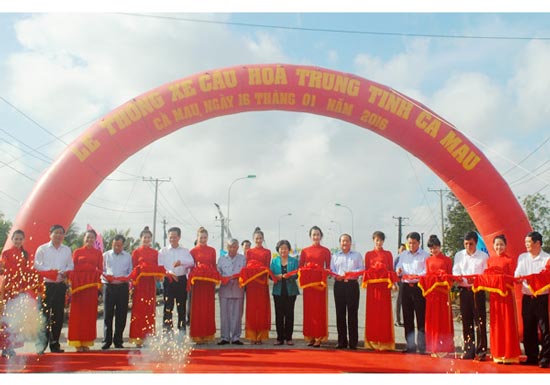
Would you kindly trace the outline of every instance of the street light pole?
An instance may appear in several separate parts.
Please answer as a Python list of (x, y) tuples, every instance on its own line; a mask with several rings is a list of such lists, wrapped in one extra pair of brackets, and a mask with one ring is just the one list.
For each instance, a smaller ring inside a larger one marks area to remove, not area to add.
[(332, 220), (329, 222), (337, 224), (339, 229), (339, 235), (343, 234), (342, 233), (342, 229), (340, 223), (336, 221)]
[(281, 233), (280, 228), (281, 220), (283, 217), (290, 216), (293, 214), (291, 213), (286, 213), (288, 214), (283, 214), (283, 215), (279, 217), (278, 224), (278, 239), (277, 241), (281, 240)]
[(352, 230), (352, 234), (351, 235), (353, 240), (352, 243), (352, 247), (354, 244), (355, 239), (354, 230), (354, 219), (353, 212), (351, 208), (345, 205), (339, 203), (335, 203), (335, 206), (342, 207), (348, 209), (351, 215)]
[[(226, 223), (227, 229), (229, 229), (230, 221), (230, 199), (231, 189), (234, 183), (240, 180), (257, 178), (256, 177), (256, 175), (246, 175), (248, 176), (238, 178), (233, 181), (230, 185), (228, 189), (228, 197), (227, 210), (227, 214)], [(223, 241), (223, 235), (222, 238), (222, 245), (224, 244)]]

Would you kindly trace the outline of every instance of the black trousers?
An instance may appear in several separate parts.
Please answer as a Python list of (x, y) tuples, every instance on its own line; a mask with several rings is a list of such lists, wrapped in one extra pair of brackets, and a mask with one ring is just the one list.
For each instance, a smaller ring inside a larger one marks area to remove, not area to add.
[(165, 278), (163, 283), (164, 297), (163, 329), (168, 330), (173, 329), (173, 314), (174, 302), (176, 306), (178, 317), (177, 330), (186, 330), (186, 316), (187, 294), (187, 278), (184, 274), (183, 276), (177, 276), (178, 280), (171, 281), (167, 278)]
[(296, 299), (296, 295), (291, 296), (285, 295), (273, 295), (275, 311), (276, 330), (277, 336), (277, 341), (291, 341), (292, 339), (294, 324), (294, 312)]
[(37, 342), (37, 348), (41, 351), (45, 350), (48, 345), (48, 343), (52, 351), (60, 348), (59, 340), (64, 320), (65, 299), (66, 295), (67, 287), (64, 282), (56, 283), (45, 282), (45, 291), (42, 298), (41, 305), (41, 311), (44, 318), (44, 327), (41, 334), (40, 341)]
[(335, 281), (334, 286), (334, 295), (337, 321), (338, 345), (347, 348), (349, 340), (349, 348), (356, 348), (358, 343), (358, 318), (359, 298), (360, 294), (359, 289), (359, 283), (355, 280), (346, 281)]
[[(425, 334), (425, 316), (426, 300), (417, 284), (410, 284), (403, 281), (402, 290), (402, 299), (403, 319), (407, 350), (413, 352), (417, 350), (421, 353), (425, 353), (426, 349)], [(416, 327), (418, 331), (415, 341), (415, 317), (416, 319)]]
[[(550, 340), (548, 302), (548, 295), (541, 295), (534, 297), (523, 294), (522, 301), (523, 339), (524, 350), (528, 361), (533, 363), (536, 362), (546, 363), (550, 362)], [(540, 329), (542, 338), (541, 345), (540, 358), (539, 353), (538, 329)]]
[(459, 291), (460, 299), (460, 311), (462, 319), (464, 346), (464, 352), (465, 358), (473, 358), (476, 356), (483, 357), (487, 354), (486, 301), (486, 295), (484, 291), (480, 291), (475, 293), (469, 288), (460, 287)]
[[(116, 346), (123, 343), (123, 334), (126, 324), (128, 311), (129, 295), (129, 283), (113, 284), (108, 283), (104, 285), (103, 293), (104, 311), (104, 335), (103, 344), (110, 344), (114, 342)], [(114, 334), (114, 340), (113, 337), (113, 317), (115, 321)]]
[(403, 287), (403, 282), (397, 282), (398, 292), (396, 300), (395, 314), (395, 318), (397, 323), (402, 324), (402, 307)]

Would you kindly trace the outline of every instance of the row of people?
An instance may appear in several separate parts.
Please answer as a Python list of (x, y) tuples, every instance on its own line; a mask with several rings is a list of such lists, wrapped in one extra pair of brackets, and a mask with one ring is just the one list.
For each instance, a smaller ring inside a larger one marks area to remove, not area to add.
[[(147, 228), (139, 235), (143, 244), (130, 255), (123, 250), (124, 237), (115, 237), (111, 250), (102, 255), (94, 246), (96, 233), (92, 230), (85, 233), (85, 246), (71, 254), (70, 249), (62, 244), (64, 229), (56, 224), (50, 231), (50, 243), (38, 247), (33, 265), (45, 281), (41, 308), (47, 322), (45, 337), (37, 347), (41, 354), (49, 344), (51, 352), (62, 352), (59, 342), (63, 316), (67, 276), (71, 281), (71, 304), (69, 318), (68, 344), (84, 352), (94, 343), (96, 329), (98, 276), (103, 281), (105, 308), (105, 331), (103, 348), (121, 347), (129, 299), (129, 279), (134, 283), (129, 340), (140, 347), (147, 336), (155, 333), (156, 279), (164, 279), (164, 305), (163, 328), (171, 330), (174, 303), (178, 313), (177, 329), (185, 329), (185, 305), (190, 272), (196, 270), (204, 274), (193, 275), (193, 294), (190, 335), (195, 342), (213, 341), (216, 330), (214, 300), (216, 282), (220, 282), (221, 344), (231, 343), (240, 344), (241, 322), (246, 295), (245, 337), (257, 345), (268, 338), (271, 322), (268, 276), (275, 281), (272, 293), (275, 305), (277, 344), (293, 344), (294, 305), (298, 294), (297, 271), (301, 271), (300, 284), (303, 290), (304, 321), (303, 334), (309, 346), (319, 347), (328, 337), (327, 296), (327, 271), (335, 278), (334, 290), (339, 348), (356, 348), (358, 343), (359, 276), (366, 287), (365, 347), (381, 350), (395, 349), (391, 302), (391, 289), (396, 281), (392, 253), (383, 249), (385, 236), (381, 231), (373, 234), (374, 249), (363, 257), (351, 249), (351, 237), (345, 234), (340, 237), (341, 250), (333, 255), (321, 243), (323, 232), (316, 225), (310, 229), (311, 246), (303, 249), (299, 259), (289, 256), (290, 248), (288, 241), (281, 241), (276, 245), (278, 256), (272, 259), (270, 250), (263, 247), (263, 233), (257, 228), (254, 234), (255, 247), (246, 251), (246, 257), (238, 253), (238, 241), (230, 240), (227, 254), (216, 263), (216, 250), (207, 245), (208, 232), (199, 228), (196, 247), (189, 251), (178, 244), (182, 233), (177, 227), (169, 230), (170, 245), (158, 252), (151, 247), (152, 234)], [(403, 284), (402, 310), (407, 344), (405, 352), (454, 353), (452, 317), (449, 296), (451, 277), (459, 277), (460, 303), (464, 334), (464, 358), (484, 359), (487, 352), (485, 291), (474, 289), (473, 278), (484, 274), (487, 267), (504, 276), (511, 276), (511, 259), (504, 254), (506, 240), (502, 235), (494, 239), (496, 256), (490, 258), (476, 249), (477, 233), (466, 234), (463, 250), (452, 260), (442, 254), (440, 241), (432, 235), (428, 243), (431, 256), (419, 247), (420, 235), (414, 232), (407, 235), (408, 249), (401, 254), (395, 269)], [(512, 292), (504, 292), (486, 283), (485, 289), (491, 291), (491, 347), (493, 359), (499, 362), (518, 362), (520, 353)], [(524, 345), (528, 362), (548, 366), (550, 352), (546, 340), (539, 358), (537, 336), (533, 337), (533, 323), (548, 324), (548, 314), (539, 309), (547, 292), (542, 291), (534, 297), (529, 283), (524, 283)], [(541, 273), (549, 257), (541, 251), (542, 237), (534, 231), (526, 239), (530, 259), (520, 255), (515, 273), (519, 277)], [(14, 248), (2, 253), (4, 267), (12, 260), (23, 266), (27, 255), (22, 246), (24, 234), (17, 230), (13, 235)], [(415, 339), (414, 321), (416, 317), (418, 334)], [(213, 269), (221, 275), (216, 281)]]

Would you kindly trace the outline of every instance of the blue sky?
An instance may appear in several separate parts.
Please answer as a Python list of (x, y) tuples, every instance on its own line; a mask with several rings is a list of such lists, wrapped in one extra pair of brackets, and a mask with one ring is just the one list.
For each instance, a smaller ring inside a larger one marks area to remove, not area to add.
[[(90, 124), (129, 99), (162, 84), (206, 70), (247, 63), (273, 63), (308, 64), (351, 73), (388, 85), (419, 101), (450, 121), (476, 144), (502, 173), (518, 197), (540, 191), (548, 196), (550, 180), (549, 130), (550, 112), (550, 13), (383, 13), (327, 13), (290, 12), (228, 13), (206, 12), (165, 14), (171, 19), (107, 13), (0, 13), (0, 124), (0, 178), (0, 209), (11, 221), (46, 167)], [(325, 229), (327, 245), (333, 247), (338, 233), (350, 230), (350, 214), (333, 204), (338, 201), (353, 207), (357, 249), (363, 253), (371, 247), (370, 234), (375, 230), (386, 231), (388, 248), (394, 251), (397, 233), (395, 216), (409, 217), (404, 230), (439, 234), (439, 197), (428, 189), (446, 188), (425, 165), (389, 141), (343, 122), (305, 114), (270, 112), (233, 115), (188, 127), (158, 141), (128, 159), (110, 178), (127, 181), (106, 181), (89, 197), (89, 202), (106, 208), (99, 210), (85, 204), (74, 220), (83, 229), (88, 222), (100, 231), (109, 228), (132, 228), (135, 234), (152, 220), (152, 188), (136, 176), (172, 177), (172, 182), (162, 185), (158, 218), (183, 227), (185, 245), (190, 247), (199, 224), (209, 228), (214, 246), (219, 240), (214, 201), (225, 207), (228, 186), (234, 179), (254, 172), (258, 180), (237, 183), (232, 191), (231, 212), (234, 217), (232, 232), (240, 239), (249, 238), (257, 224), (266, 231), (267, 246), (274, 249), (280, 222), (283, 236), (300, 247), (307, 243), (307, 228), (316, 224)], [(363, 31), (402, 34), (397, 36), (311, 31), (302, 29)], [(382, 159), (387, 168), (373, 167), (373, 159)], [(166, 160), (164, 154), (177, 156), (177, 166)], [(476, 38), (445, 38), (432, 35), (472, 36)], [(216, 21), (211, 25), (196, 20)], [(294, 215), (280, 219), (288, 211)]]

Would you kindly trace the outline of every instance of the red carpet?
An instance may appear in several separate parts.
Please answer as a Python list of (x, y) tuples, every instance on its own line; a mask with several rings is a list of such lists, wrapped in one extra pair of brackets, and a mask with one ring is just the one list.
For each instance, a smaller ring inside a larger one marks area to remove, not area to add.
[(87, 353), (72, 353), (55, 354), (47, 353), (40, 356), (33, 354), (19, 354), (11, 359), (0, 358), (0, 373), (83, 373), (98, 372), (109, 373), (123, 371), (127, 372), (156, 373), (290, 373), (420, 373), (426, 374), (437, 373), (550, 373), (550, 369), (541, 369), (537, 366), (507, 365), (496, 364), (491, 361), (479, 362), (449, 358), (434, 358), (425, 355), (405, 354), (398, 352), (389, 352), (377, 353), (365, 350), (351, 351), (338, 351), (330, 349), (313, 350), (309, 349), (261, 349), (246, 348), (242, 349), (197, 349), (192, 351), (187, 362), (175, 362), (135, 350), (123, 350), (95, 351)]

